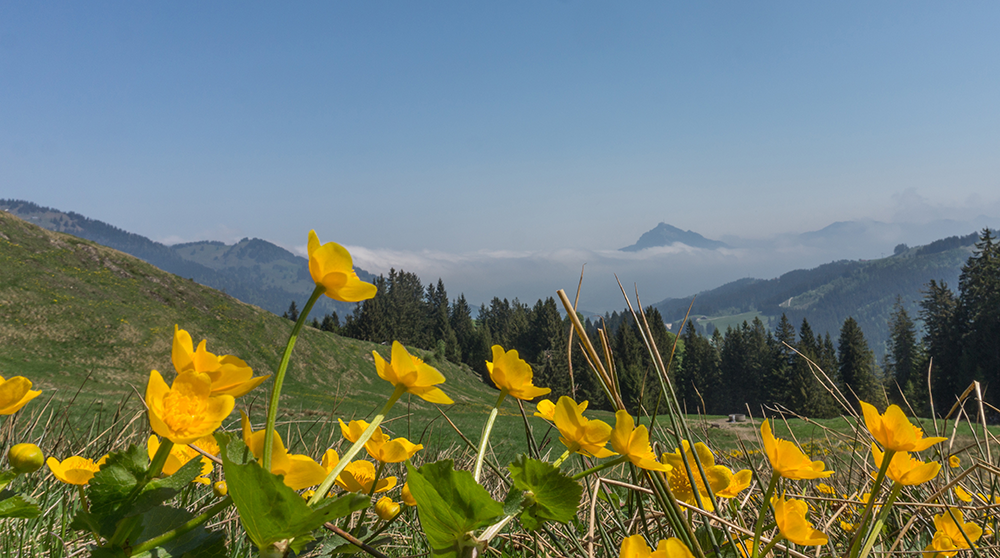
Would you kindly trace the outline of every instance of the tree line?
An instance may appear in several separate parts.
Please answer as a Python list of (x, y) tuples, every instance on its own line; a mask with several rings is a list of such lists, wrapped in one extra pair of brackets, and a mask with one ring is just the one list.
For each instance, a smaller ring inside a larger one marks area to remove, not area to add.
[[(860, 399), (881, 407), (894, 402), (923, 415), (929, 414), (932, 394), (938, 414), (946, 411), (973, 379), (989, 385), (1000, 379), (1000, 253), (994, 234), (988, 228), (980, 235), (975, 251), (963, 267), (956, 294), (943, 282), (929, 281), (920, 304), (923, 336), (898, 296), (888, 321), (890, 333), (885, 359), (878, 363), (856, 318), (843, 320), (838, 337), (815, 333), (805, 317), (797, 326), (784, 314), (772, 332), (759, 318), (705, 336), (689, 321), (682, 330), (673, 360), (669, 357), (675, 341), (655, 307), (645, 309), (653, 340), (664, 362), (671, 362), (669, 376), (681, 403), (689, 413), (728, 414), (766, 408), (814, 417), (832, 417), (842, 412), (830, 389), (838, 390), (854, 407)], [(493, 344), (516, 350), (534, 369), (536, 385), (552, 388), (552, 398), (568, 394), (597, 408), (610, 408), (576, 340), (570, 344), (571, 321), (561, 315), (552, 296), (532, 305), (496, 298), (474, 310), (463, 295), (451, 301), (441, 279), (425, 286), (416, 274), (394, 269), (374, 280), (379, 294), (359, 305), (342, 323), (335, 313), (313, 321), (312, 327), (375, 343), (399, 342), (432, 351), (432, 359), (464, 364), (489, 384), (487, 365)], [(629, 311), (584, 320), (585, 329), (595, 346), (602, 347), (599, 332), (604, 333), (627, 406), (652, 412), (660, 402), (660, 385), (640, 331)], [(987, 389), (987, 401), (1000, 408), (1000, 399)], [(294, 302), (285, 317), (298, 318)], [(926, 377), (931, 368), (930, 389)]]

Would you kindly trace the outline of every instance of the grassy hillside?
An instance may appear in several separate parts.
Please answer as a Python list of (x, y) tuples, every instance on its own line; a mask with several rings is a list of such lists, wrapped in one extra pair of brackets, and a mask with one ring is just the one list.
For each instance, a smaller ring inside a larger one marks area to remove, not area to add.
[[(52, 410), (75, 398), (72, 411), (87, 423), (100, 409), (114, 410), (124, 396), (133, 395), (125, 407), (137, 410), (151, 369), (161, 370), (168, 379), (173, 376), (170, 354), (174, 323), (189, 331), (196, 342), (207, 337), (209, 350), (218, 354), (234, 354), (246, 360), (259, 375), (276, 370), (292, 322), (186, 279), (168, 274), (139, 259), (74, 236), (48, 231), (0, 210), (0, 376), (28, 376), (43, 393), (40, 402), (52, 397)], [(375, 372), (371, 352), (375, 349), (388, 358), (389, 347), (348, 339), (306, 327), (298, 342), (283, 392), (283, 421), (311, 421), (366, 416), (381, 405), (392, 390)], [(447, 378), (446, 391), (457, 403), (447, 411), (459, 423), (481, 425), (497, 393), (484, 385), (472, 371), (446, 362), (433, 363)], [(459, 441), (434, 407), (415, 397), (408, 404), (404, 398), (393, 414), (396, 418), (413, 412), (412, 435), (417, 439), (432, 419), (431, 431), (443, 436), (445, 446)], [(270, 380), (236, 404), (257, 416), (262, 416), (270, 390)], [(511, 426), (521, 427), (514, 403), (504, 406)], [(45, 403), (32, 404), (35, 412)], [(478, 439), (478, 431), (469, 434)]]
[[(305, 303), (312, 289), (307, 260), (271, 243), (258, 239), (245, 239), (231, 246), (218, 242), (201, 242), (172, 246), (168, 246), (139, 235), (127, 232), (101, 221), (91, 219), (73, 212), (65, 212), (31, 203), (17, 200), (0, 200), (0, 209), (8, 211), (25, 220), (49, 230), (68, 233), (130, 254), (166, 271), (225, 292), (243, 301), (279, 314), (285, 311), (294, 299), (300, 306)], [(356, 305), (322, 298), (314, 308), (312, 316), (321, 316), (335, 311), (342, 317), (352, 312)], [(374, 276), (363, 270), (357, 270), (361, 279), (370, 281)]]

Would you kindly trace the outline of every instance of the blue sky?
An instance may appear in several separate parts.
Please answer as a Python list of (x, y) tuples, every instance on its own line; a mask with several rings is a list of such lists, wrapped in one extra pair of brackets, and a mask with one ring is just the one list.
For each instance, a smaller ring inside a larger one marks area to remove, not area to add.
[[(394, 264), (432, 280), (436, 270), (465, 290), (471, 264), (484, 281), (495, 274), (495, 262), (517, 259), (526, 269), (566, 258), (554, 282), (573, 287), (582, 262), (629, 244), (661, 221), (714, 238), (733, 236), (757, 238), (819, 229), (835, 221), (868, 218), (891, 222), (1000, 217), (1000, 4), (897, 2), (803, 3), (530, 2), (64, 3), (6, 2), (0, 5), (0, 195), (81, 213), (163, 242), (258, 237), (292, 248), (304, 245), (308, 229), (353, 248), (375, 272)], [(500, 296), (535, 297), (510, 285)]]

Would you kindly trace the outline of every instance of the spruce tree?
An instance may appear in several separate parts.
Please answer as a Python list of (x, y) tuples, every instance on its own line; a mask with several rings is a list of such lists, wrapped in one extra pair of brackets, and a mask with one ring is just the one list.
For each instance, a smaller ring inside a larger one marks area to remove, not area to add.
[(904, 306), (901, 297), (897, 296), (888, 324), (890, 334), (886, 356), (886, 376), (895, 380), (890, 390), (893, 402), (905, 407), (907, 401), (916, 411), (923, 411), (926, 404), (926, 382), (922, 381), (919, 369), (922, 359), (915, 326)]
[(960, 345), (961, 335), (960, 323), (957, 318), (958, 299), (945, 282), (930, 280), (921, 303), (920, 316), (924, 323), (925, 332), (923, 344), (928, 357), (934, 401), (947, 407), (967, 384), (963, 384), (964, 377), (960, 370), (961, 349)]
[(841, 329), (838, 344), (838, 355), (840, 379), (842, 383), (842, 391), (856, 410), (860, 410), (858, 399), (879, 407), (884, 406), (882, 394), (878, 384), (874, 356), (867, 343), (860, 327), (853, 318), (849, 317), (845, 321)]
[[(963, 267), (959, 282), (959, 302), (957, 318), (961, 326), (961, 359), (962, 375), (958, 388), (962, 389), (975, 379), (994, 385), (1000, 384), (1000, 245), (991, 230), (987, 228), (981, 233), (973, 254)], [(988, 392), (990, 401), (996, 405), (1000, 403), (1000, 395), (993, 389)]]

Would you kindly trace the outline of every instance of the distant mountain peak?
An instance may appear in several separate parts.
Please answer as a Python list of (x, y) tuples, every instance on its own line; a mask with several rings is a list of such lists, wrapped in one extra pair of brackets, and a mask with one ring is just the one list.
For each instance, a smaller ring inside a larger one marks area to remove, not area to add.
[(681, 243), (691, 247), (711, 250), (729, 247), (723, 242), (706, 238), (699, 234), (690, 230), (685, 231), (661, 221), (656, 227), (640, 236), (637, 243), (619, 250), (632, 252), (654, 247), (669, 246), (675, 243)]

